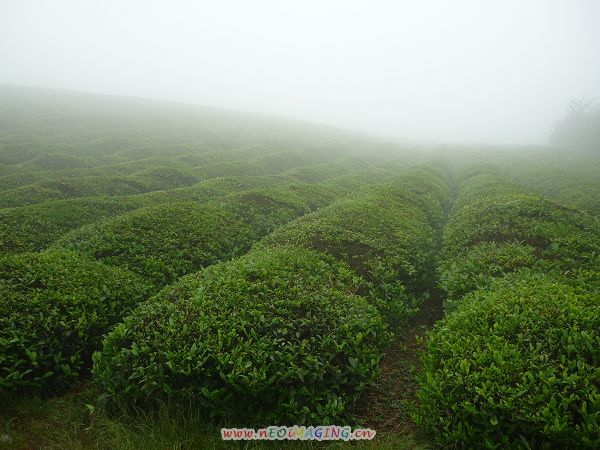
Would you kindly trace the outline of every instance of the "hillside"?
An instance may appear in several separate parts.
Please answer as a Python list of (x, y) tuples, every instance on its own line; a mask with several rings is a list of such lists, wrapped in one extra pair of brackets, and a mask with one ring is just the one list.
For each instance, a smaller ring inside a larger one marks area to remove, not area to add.
[[(460, 146), (417, 147), (318, 124), (162, 101), (0, 85), (0, 449), (157, 449), (242, 448), (221, 438), (221, 427), (263, 428), (272, 425), (348, 425), (376, 430), (375, 440), (331, 443), (330, 448), (596, 448), (600, 447), (600, 278), (599, 158), (555, 148)], [(275, 448), (285, 443), (257, 441), (243, 448)], [(319, 443), (294, 441), (284, 447), (315, 448)]]

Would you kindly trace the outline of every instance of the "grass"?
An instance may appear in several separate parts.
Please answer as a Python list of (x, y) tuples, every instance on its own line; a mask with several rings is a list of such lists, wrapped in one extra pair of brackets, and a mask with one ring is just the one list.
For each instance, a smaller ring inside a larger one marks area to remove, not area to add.
[(286, 441), (266, 442), (252, 441), (226, 442), (221, 439), (220, 425), (209, 420), (205, 413), (189, 406), (163, 404), (157, 411), (150, 412), (139, 409), (132, 409), (128, 411), (108, 411), (91, 407), (97, 394), (93, 387), (82, 385), (78, 390), (61, 397), (46, 399), (24, 394), (1, 398), (5, 406), (0, 416), (0, 450), (27, 450), (31, 449), (68, 450), (108, 449), (112, 450), (221, 449), (247, 449), (274, 448), (307, 449), (323, 448), (334, 449), (343, 448), (416, 450), (427, 449), (426, 445), (418, 440), (410, 431), (401, 433), (381, 430), (372, 442), (290, 442)]

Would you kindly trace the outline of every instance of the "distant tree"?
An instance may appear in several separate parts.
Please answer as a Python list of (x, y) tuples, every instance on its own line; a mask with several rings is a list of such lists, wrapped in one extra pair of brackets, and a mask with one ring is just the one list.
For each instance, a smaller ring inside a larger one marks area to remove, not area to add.
[(587, 152), (600, 153), (600, 110), (595, 105), (593, 100), (580, 99), (576, 99), (571, 101), (565, 117), (557, 122), (552, 135), (551, 140), (554, 145)]

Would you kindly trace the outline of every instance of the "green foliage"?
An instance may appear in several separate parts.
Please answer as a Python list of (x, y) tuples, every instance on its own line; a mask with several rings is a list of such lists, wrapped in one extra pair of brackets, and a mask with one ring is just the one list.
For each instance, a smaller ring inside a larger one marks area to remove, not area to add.
[(560, 202), (586, 211), (596, 215), (600, 215), (600, 180), (598, 176), (600, 169), (600, 158), (573, 154), (565, 155), (564, 151), (557, 153), (548, 153), (547, 151), (543, 154), (536, 154), (527, 161), (512, 162), (506, 169), (507, 173), (518, 183), (525, 186), (539, 194), (550, 197)]
[(428, 336), (427, 351), (423, 359), (423, 370), (419, 377), (421, 389), (418, 395), (420, 402), (416, 420), (432, 432), (442, 445), (488, 448), (599, 448), (600, 441), (600, 296), (587, 293), (543, 275), (516, 275), (494, 283), (489, 290), (479, 290), (465, 297), (455, 311), (440, 322)]
[[(137, 195), (117, 197), (91, 197), (52, 201), (16, 208), (0, 209), (0, 250), (10, 253), (42, 250), (68, 232), (80, 227), (133, 210), (169, 202), (193, 201), (202, 203), (226, 197), (234, 193), (255, 188), (278, 186), (286, 182), (285, 178), (249, 177), (232, 177), (228, 178), (219, 178), (196, 184), (192, 187), (158, 191)], [(293, 185), (288, 188), (294, 189)]]
[(376, 375), (381, 349), (390, 340), (383, 321), (376, 310), (357, 294), (361, 281), (348, 267), (316, 252), (289, 247), (278, 247), (270, 250), (258, 250), (236, 260), (211, 267), (197, 274), (184, 277), (141, 306), (106, 337), (102, 352), (94, 355), (94, 376), (110, 396), (119, 399), (134, 399), (143, 402), (167, 398), (202, 402), (215, 416), (277, 421), (330, 421), (343, 414)]
[(340, 194), (349, 193), (353, 193), (365, 187), (365, 186), (383, 182), (392, 178), (396, 175), (394, 172), (384, 169), (367, 169), (365, 170), (355, 171), (348, 174), (337, 176), (332, 178), (328, 178), (320, 182), (321, 185), (329, 188)]
[(231, 213), (215, 205), (203, 205), (191, 202), (181, 202), (144, 208), (80, 228), (69, 233), (55, 243), (52, 247), (74, 250), (88, 255), (109, 265), (122, 267), (139, 274), (151, 285), (158, 288), (175, 280), (178, 276), (196, 271), (205, 266), (230, 258), (249, 247), (252, 240), (251, 230), (248, 225), (238, 219)]
[[(551, 265), (564, 271), (574, 269), (583, 265), (593, 265), (597, 263), (600, 252), (600, 242), (597, 237), (600, 232), (600, 222), (583, 212), (562, 206), (554, 202), (529, 193), (516, 193), (512, 187), (504, 189), (502, 183), (492, 182), (492, 188), (480, 189), (477, 183), (466, 188), (465, 198), (473, 197), (473, 201), (465, 201), (462, 192), (458, 199), (463, 201), (462, 206), (454, 208), (451, 218), (444, 232), (444, 252), (451, 259), (462, 258), (472, 247), (485, 242), (507, 243), (516, 242), (533, 247), (537, 258), (545, 260)], [(474, 194), (475, 190), (479, 192), (476, 200)]]
[(346, 263), (368, 282), (367, 286), (370, 299), (387, 319), (394, 323), (402, 322), (411, 314), (422, 299), (423, 292), (430, 286), (433, 267), (433, 255), (434, 233), (431, 224), (439, 220), (442, 214), (442, 204), (448, 194), (448, 187), (438, 180), (431, 180), (433, 173), (420, 169), (416, 169), (381, 186), (374, 187), (362, 193), (344, 199), (278, 229), (258, 245), (265, 247), (281, 245), (294, 245), (323, 251)]
[(174, 281), (177, 277), (197, 271), (206, 266), (235, 257), (246, 252), (254, 242), (277, 227), (317, 207), (332, 201), (332, 196), (326, 189), (306, 186), (290, 186), (274, 189), (252, 190), (228, 196), (222, 201), (204, 205), (194, 202), (181, 202), (147, 207), (78, 229), (69, 233), (55, 243), (53, 247), (75, 250), (89, 255), (110, 265), (122, 267), (140, 274), (155, 290)]
[(97, 195), (128, 195), (147, 191), (147, 187), (137, 180), (125, 177), (103, 176), (90, 176), (73, 179), (67, 178), (50, 181), (44, 181), (0, 192), (0, 207), (7, 208), (42, 203), (46, 201)]
[(440, 287), (444, 290), (449, 300), (455, 300), (476, 289), (487, 286), (493, 277), (501, 277), (522, 267), (532, 267), (539, 262), (536, 257), (534, 247), (516, 242), (497, 243), (493, 242), (484, 242), (470, 247), (468, 252), (460, 254), (459, 256), (446, 258), (438, 267)]
[(600, 226), (597, 220), (580, 211), (565, 207), (522, 190), (485, 169), (483, 174), (473, 169), (463, 177), (457, 202), (444, 233), (444, 259), (439, 268), (441, 287), (448, 293), (447, 316), (428, 334), (427, 349), (422, 358), (423, 371), (418, 377), (421, 384), (415, 420), (432, 433), (438, 443), (450, 446), (497, 448), (597, 448), (600, 444), (600, 371), (600, 295), (598, 274), (600, 247)]
[(50, 252), (46, 253), (28, 253), (4, 257), (0, 262), (0, 390), (28, 387), (60, 388), (75, 380), (90, 363), (92, 352), (98, 349), (104, 334), (142, 299), (144, 295), (139, 278), (125, 271), (108, 267), (70, 252)]
[(47, 202), (40, 204), (16, 208), (0, 209), (0, 250), (5, 253), (15, 253), (27, 251), (40, 251), (69, 231), (87, 224), (141, 207), (143, 204), (140, 200), (126, 197), (91, 197)]

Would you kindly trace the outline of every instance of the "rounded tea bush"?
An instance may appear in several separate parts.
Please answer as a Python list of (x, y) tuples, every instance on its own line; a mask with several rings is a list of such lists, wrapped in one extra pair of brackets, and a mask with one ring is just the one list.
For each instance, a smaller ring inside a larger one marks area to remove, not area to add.
[(0, 390), (27, 387), (61, 388), (74, 380), (91, 361), (91, 355), (100, 346), (103, 335), (127, 312), (141, 300), (143, 295), (138, 278), (125, 271), (83, 258), (75, 253), (54, 251), (46, 253), (27, 253), (8, 256), (0, 260)]
[(415, 414), (416, 421), (432, 433), (441, 445), (471, 448), (600, 448), (600, 298), (598, 293), (567, 285), (544, 274), (511, 274), (503, 280), (496, 281), (488, 290), (478, 290), (466, 296), (454, 312), (438, 323), (428, 336), (427, 351), (422, 358), (423, 372), (418, 376), (421, 388), (418, 394), (419, 408)]
[(315, 251), (283, 246), (266, 250), (256, 250), (238, 259), (211, 267), (197, 274), (186, 276), (141, 306), (106, 337), (102, 351), (94, 355), (94, 376), (109, 397), (144, 403), (158, 399), (192, 400), (205, 406), (214, 416), (277, 421), (328, 421), (343, 415), (377, 374), (382, 349), (389, 341), (390, 336), (378, 311), (355, 292), (361, 280), (347, 267)]
[(508, 242), (498, 243), (491, 241), (471, 246), (467, 252), (457, 255), (447, 255), (438, 268), (439, 278), (439, 284), (446, 294), (447, 300), (458, 300), (468, 293), (482, 287), (486, 286), (496, 278), (523, 268), (531, 268), (540, 266), (543, 261), (536, 258), (534, 247), (515, 242)]

